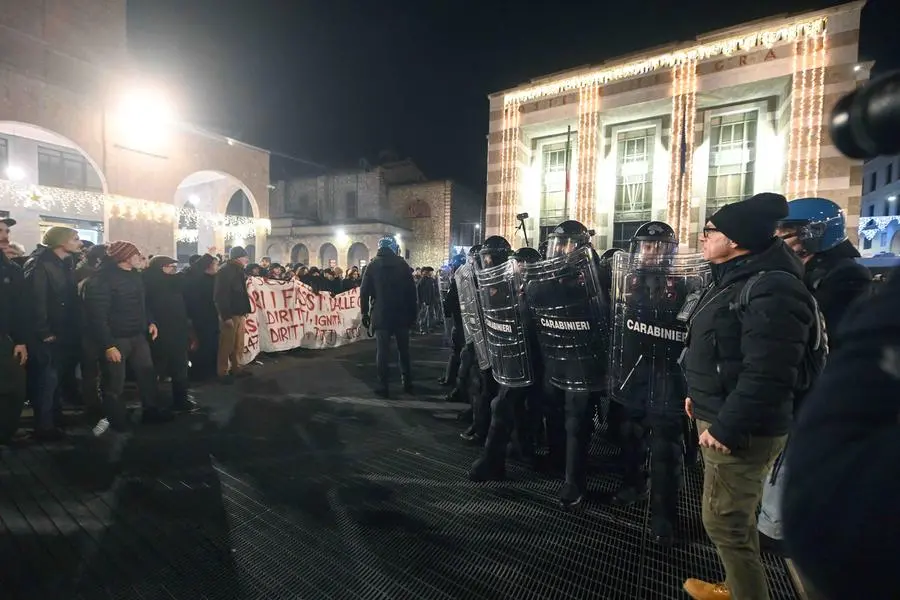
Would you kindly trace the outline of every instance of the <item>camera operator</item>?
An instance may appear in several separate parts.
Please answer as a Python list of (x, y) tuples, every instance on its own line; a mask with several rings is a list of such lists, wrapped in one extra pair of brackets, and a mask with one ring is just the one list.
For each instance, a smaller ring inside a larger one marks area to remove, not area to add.
[[(848, 313), (836, 334), (836, 347), (798, 417), (787, 454), (788, 475), (783, 500), (784, 525), (787, 546), (802, 575), (811, 583), (816, 592), (828, 598), (900, 598), (900, 573), (895, 565), (900, 552), (900, 513), (897, 509), (900, 492), (900, 365), (900, 278), (895, 273), (879, 292)], [(900, 72), (873, 81), (837, 103), (832, 117), (831, 134), (838, 149), (855, 159), (900, 153)]]

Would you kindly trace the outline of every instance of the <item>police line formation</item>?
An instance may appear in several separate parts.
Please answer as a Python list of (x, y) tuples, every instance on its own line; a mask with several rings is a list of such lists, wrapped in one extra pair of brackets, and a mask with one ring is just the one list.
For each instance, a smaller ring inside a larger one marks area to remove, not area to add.
[[(506, 238), (493, 235), (452, 261), (453, 276), (445, 282), (445, 312), (461, 320), (464, 335), (459, 380), (451, 396), (465, 396), (471, 388), (471, 426), (461, 437), (484, 448), (468, 474), (476, 482), (504, 479), (506, 456), (518, 454), (530, 460), (545, 440), (551, 461), (566, 472), (558, 501), (565, 510), (576, 510), (585, 503), (586, 467), (596, 414), (607, 420), (607, 435), (619, 446), (624, 475), (612, 502), (625, 506), (650, 499), (652, 539), (669, 546), (677, 539), (677, 502), (685, 459), (694, 463), (698, 454), (698, 423), (686, 413), (689, 391), (713, 397), (723, 393), (709, 390), (707, 376), (691, 378), (685, 363), (716, 362), (705, 344), (692, 355), (691, 332), (701, 312), (740, 311), (757, 282), (763, 270), (774, 270), (794, 282), (776, 282), (802, 294), (812, 315), (820, 315), (814, 298), (803, 283), (803, 266), (795, 253), (827, 251), (847, 242), (844, 214), (837, 204), (821, 197), (790, 201), (777, 194), (758, 194), (711, 218), (700, 237), (703, 243), (726, 228), (713, 226), (719, 222), (740, 222), (741, 235), (726, 238), (753, 248), (735, 263), (749, 263), (736, 276), (720, 275), (701, 252), (681, 251), (673, 228), (664, 222), (646, 222), (635, 233), (627, 250), (611, 249), (599, 256), (590, 242), (593, 232), (574, 219), (559, 224), (537, 248), (523, 247), (514, 251)], [(702, 337), (714, 336), (715, 313), (704, 320)], [(800, 396), (805, 375), (799, 372), (795, 386)], [(715, 413), (706, 408), (703, 420), (717, 422)], [(723, 365), (714, 363), (700, 370), (716, 373)], [(810, 334), (810, 344), (823, 344), (820, 336)], [(783, 443), (786, 430), (772, 432)], [(776, 235), (788, 228), (793, 239)], [(755, 502), (760, 503), (763, 473)], [(649, 454), (650, 470), (643, 471)]]

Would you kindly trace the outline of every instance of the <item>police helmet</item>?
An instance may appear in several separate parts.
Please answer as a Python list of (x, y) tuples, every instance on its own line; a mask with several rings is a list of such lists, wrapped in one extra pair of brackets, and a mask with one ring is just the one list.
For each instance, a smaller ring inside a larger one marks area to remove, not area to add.
[(541, 253), (533, 248), (527, 247), (521, 247), (512, 254), (512, 258), (519, 262), (528, 263), (540, 262), (542, 259)]
[(480, 253), (482, 247), (481, 243), (471, 246), (468, 252), (468, 263), (474, 265), (478, 268), (481, 268)]
[(801, 255), (805, 256), (830, 250), (847, 240), (845, 214), (838, 204), (828, 199), (816, 197), (796, 199), (788, 203), (788, 216), (778, 223), (778, 229), (792, 232), (787, 234), (780, 232), (781, 236), (788, 241), (793, 237), (797, 238), (802, 249)]
[(378, 243), (378, 249), (389, 249), (395, 254), (399, 254), (399, 245), (396, 240), (393, 236), (385, 236), (380, 239)]
[(585, 225), (578, 221), (572, 220), (568, 220), (559, 224), (548, 234), (546, 257), (550, 259), (570, 253), (580, 247), (590, 243), (590, 232)]
[(538, 251), (540, 255), (542, 260), (546, 260), (547, 254), (548, 240), (544, 240), (539, 244)]
[(462, 266), (466, 263), (466, 254), (461, 253), (452, 257), (449, 264), (450, 268), (455, 271), (457, 269)]
[(607, 261), (611, 260), (616, 253), (623, 252), (622, 248), (611, 248), (602, 253), (600, 257), (600, 261)]
[(646, 254), (663, 255), (674, 254), (677, 250), (678, 242), (673, 228), (666, 223), (659, 221), (651, 221), (640, 226), (631, 238), (630, 247), (630, 254)]
[(502, 236), (494, 235), (484, 240), (480, 251), (481, 263), (485, 268), (499, 265), (505, 263), (509, 258), (512, 252), (511, 246), (507, 239)]

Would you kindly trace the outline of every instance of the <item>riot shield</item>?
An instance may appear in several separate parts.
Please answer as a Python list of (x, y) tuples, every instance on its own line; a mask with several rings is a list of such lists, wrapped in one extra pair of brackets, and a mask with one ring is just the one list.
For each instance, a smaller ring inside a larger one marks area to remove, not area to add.
[(493, 376), (498, 383), (511, 387), (524, 387), (533, 384), (533, 377), (524, 328), (519, 315), (519, 292), (524, 282), (524, 274), (515, 260), (510, 260), (503, 264), (477, 271), (478, 287), (484, 324), (484, 330)]
[(442, 313), (445, 318), (449, 317), (443, 310), (445, 300), (449, 292), (452, 273), (449, 267), (445, 266), (440, 269), (438, 273), (438, 283), (439, 295), (442, 309)]
[(526, 299), (533, 314), (533, 320), (544, 361), (544, 367), (553, 386), (563, 390), (578, 391), (603, 391), (607, 386), (606, 369), (608, 364), (609, 318), (608, 290), (604, 290), (600, 284), (596, 255), (590, 246), (585, 246), (565, 255), (536, 263), (525, 264)]
[(698, 253), (660, 255), (619, 253), (614, 257), (612, 277), (613, 321), (610, 354), (610, 397), (629, 408), (650, 413), (675, 416), (683, 414), (686, 383), (678, 361), (684, 347), (687, 328), (682, 310), (686, 302), (695, 303), (699, 295), (708, 285), (711, 279), (709, 263)]
[(458, 269), (454, 277), (456, 281), (465, 340), (467, 344), (471, 343), (474, 347), (477, 361), (482, 371), (491, 367), (484, 335), (482, 316), (477, 290), (476, 277), (473, 264), (466, 264)]

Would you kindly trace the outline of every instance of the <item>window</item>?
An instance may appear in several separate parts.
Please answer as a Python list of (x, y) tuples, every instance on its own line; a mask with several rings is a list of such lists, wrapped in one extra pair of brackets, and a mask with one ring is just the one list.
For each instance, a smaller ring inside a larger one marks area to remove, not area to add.
[(555, 219), (560, 214), (564, 216), (567, 208), (566, 187), (566, 178), (568, 157), (567, 144), (563, 143), (548, 144), (543, 147), (542, 179), (541, 184), (541, 198), (542, 216)]
[(476, 242), (476, 233), (477, 235), (476, 223), (459, 223), (457, 231), (457, 238), (454, 245), (465, 246), (473, 246)]
[(615, 248), (628, 249), (631, 240), (637, 230), (645, 221), (634, 221), (632, 222), (618, 222), (613, 224), (613, 238), (612, 247)]
[(655, 126), (617, 133), (617, 142), (616, 187), (613, 224), (613, 245), (629, 242), (631, 236), (641, 224), (651, 219), (653, 195), (653, 151), (655, 147)]
[(96, 172), (83, 156), (77, 153), (38, 145), (38, 181), (40, 185), (55, 187), (88, 191), (102, 191), (102, 186)]
[(356, 190), (346, 192), (345, 198), (346, 212), (346, 218), (351, 219), (356, 219), (358, 216), (358, 194)]
[(885, 179), (886, 184), (890, 184), (893, 180), (893, 163), (889, 163), (887, 166), (886, 173), (886, 181)]
[(870, 182), (869, 191), (875, 191), (877, 187), (877, 173), (873, 172), (870, 177)]
[(875, 216), (875, 207), (874, 203), (868, 206), (868, 216), (871, 217)]
[(8, 145), (8, 141), (6, 138), (0, 137), (0, 178), (7, 178), (6, 170), (8, 163), (8, 154), (9, 150)]
[(741, 200), (753, 194), (758, 112), (756, 110), (713, 117), (710, 123), (710, 157), (706, 205), (706, 220), (724, 205)]

